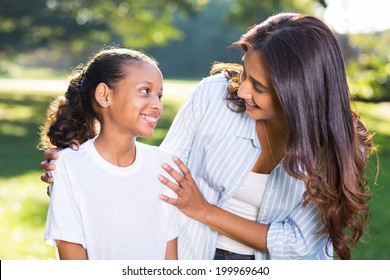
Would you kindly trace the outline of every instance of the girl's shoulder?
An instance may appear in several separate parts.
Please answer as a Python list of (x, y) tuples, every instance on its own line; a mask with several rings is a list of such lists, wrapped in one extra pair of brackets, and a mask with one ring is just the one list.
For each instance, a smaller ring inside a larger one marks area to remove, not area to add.
[(173, 156), (169, 151), (163, 148), (156, 146), (139, 142), (137, 140), (136, 144), (138, 149), (139, 148), (140, 149), (142, 153), (152, 156), (155, 158), (159, 158), (163, 159), (170, 158)]
[(62, 162), (78, 160), (85, 156), (85, 152), (91, 144), (93, 139), (91, 139), (81, 144), (77, 150), (70, 148), (60, 149), (62, 150), (58, 151), (59, 158), (56, 160), (55, 161), (56, 165)]

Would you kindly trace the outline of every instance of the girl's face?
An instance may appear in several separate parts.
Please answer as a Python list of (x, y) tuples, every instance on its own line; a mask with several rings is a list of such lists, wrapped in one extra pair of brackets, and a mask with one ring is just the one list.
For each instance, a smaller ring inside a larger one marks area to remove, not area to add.
[(243, 58), (243, 63), (244, 69), (241, 75), (241, 81), (242, 83), (238, 91), (238, 96), (245, 100), (246, 111), (251, 118), (255, 120), (280, 119), (283, 118), (283, 112), (278, 99), (274, 91), (263, 66), (261, 57), (255, 50), (248, 50)]
[[(156, 66), (146, 63), (141, 63), (140, 65), (134, 66), (127, 66), (129, 74), (125, 78), (118, 82), (114, 89), (114, 93), (110, 95), (109, 105), (104, 123), (106, 127), (111, 130), (128, 133), (135, 137), (149, 137), (153, 135), (154, 130), (161, 115), (163, 107), (161, 101), (163, 90), (163, 80), (161, 72)], [(107, 127), (108, 122), (111, 127)]]

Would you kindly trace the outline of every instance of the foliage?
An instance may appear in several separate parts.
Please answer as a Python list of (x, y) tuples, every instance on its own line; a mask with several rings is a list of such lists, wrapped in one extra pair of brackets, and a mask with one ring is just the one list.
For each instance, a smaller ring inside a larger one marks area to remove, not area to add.
[(281, 12), (299, 12), (312, 13), (317, 8), (325, 8), (327, 5), (324, 0), (268, 0), (256, 1), (234, 0), (230, 6), (230, 10), (225, 19), (226, 22), (234, 25), (244, 30), (253, 25), (265, 20), (269, 16)]
[(223, 15), (229, 12), (229, 7), (226, 3), (230, 3), (233, 1), (219, 0), (209, 2), (200, 14), (192, 18), (187, 18), (180, 15), (175, 15), (175, 25), (186, 35), (179, 41), (170, 41), (167, 45), (148, 48), (144, 49), (159, 61), (159, 65), (165, 77), (173, 78), (199, 78), (207, 76), (209, 72), (211, 64), (215, 61), (226, 61), (237, 62), (241, 61), (241, 50), (229, 49), (228, 47), (232, 42), (238, 39), (241, 33), (233, 26), (226, 25), (221, 21), (221, 17), (216, 15)]
[(349, 35), (349, 44), (355, 54), (354, 58), (348, 60), (347, 66), (347, 70), (349, 78), (351, 93), (359, 100), (382, 101), (390, 101), (390, 53), (389, 49), (390, 41), (390, 30), (388, 30), (380, 33), (366, 34), (353, 34)]
[(229, 48), (229, 45), (240, 38), (241, 34), (246, 31), (248, 27), (263, 20), (267, 17), (279, 11), (309, 11), (313, 9), (317, 6), (322, 6), (321, 1), (311, 0), (299, 0), (277, 1), (272, 0), (262, 1), (228, 0), (213, 0), (208, 3), (196, 17), (186, 18), (179, 14), (175, 16), (175, 25), (182, 31), (184, 35), (182, 39), (178, 41), (171, 41), (162, 46), (151, 46), (145, 50), (151, 54), (160, 62), (160, 66), (165, 76), (171, 78), (191, 78), (196, 77), (200, 78), (206, 76), (210, 69), (211, 64), (215, 61), (232, 62), (240, 63), (242, 54), (240, 50)]
[(186, 0), (169, 0), (165, 1), (155, 0), (142, 1), (134, 0), (114, 0), (110, 1), (100, 0), (1, 0), (0, 5), (0, 52), (12, 54), (22, 51), (36, 49), (40, 47), (67, 47), (73, 50), (84, 50), (87, 45), (102, 44), (113, 42), (130, 47), (139, 48), (152, 44), (156, 45), (165, 43), (170, 39), (179, 39), (183, 34), (172, 25), (172, 16), (177, 12), (182, 12), (187, 15), (194, 16), (206, 1)]
[[(368, 165), (367, 172), (367, 177), (370, 189), (373, 195), (369, 204), (371, 212), (371, 218), (369, 226), (369, 231), (363, 237), (364, 241), (359, 243), (353, 254), (353, 259), (380, 260), (386, 260), (390, 259), (390, 240), (386, 236), (390, 227), (390, 213), (387, 209), (387, 205), (390, 200), (390, 189), (387, 187), (390, 180), (390, 102), (383, 102), (378, 104), (363, 102), (356, 102), (356, 108), (360, 115), (364, 124), (375, 134), (373, 139), (378, 151), (380, 167), (377, 171), (377, 163), (376, 158), (372, 156)], [(379, 170), (378, 177), (376, 180), (377, 172)]]

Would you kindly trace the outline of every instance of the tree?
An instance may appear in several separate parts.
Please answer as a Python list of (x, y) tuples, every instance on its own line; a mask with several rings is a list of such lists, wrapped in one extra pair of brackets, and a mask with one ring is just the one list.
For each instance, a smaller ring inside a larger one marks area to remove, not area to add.
[(369, 34), (353, 34), (349, 35), (349, 43), (355, 54), (355, 56), (347, 61), (347, 70), (351, 93), (358, 100), (379, 102), (380, 101), (390, 101), (390, 56), (389, 52), (390, 38), (390, 30)]
[(325, 0), (265, 0), (257, 1), (237, 0), (233, 0), (228, 13), (225, 18), (226, 23), (232, 24), (241, 29), (247, 28), (264, 20), (273, 14), (281, 12), (297, 12), (312, 13), (315, 9), (326, 8), (327, 5)]
[(182, 34), (173, 24), (173, 15), (178, 11), (190, 16), (196, 14), (202, 6), (203, 1), (187, 0), (169, 0), (165, 1), (155, 0), (142, 1), (137, 0), (35, 0), (0, 0), (0, 52), (11, 54), (44, 47), (63, 46), (68, 46), (76, 50), (83, 50), (87, 44), (102, 44), (113, 42), (129, 47), (139, 48), (151, 45), (165, 44), (168, 40), (181, 38)]
[(262, 21), (272, 14), (282, 11), (286, 11), (307, 12), (317, 6), (325, 7), (327, 5), (323, 1), (315, 0), (265, 0), (257, 1), (235, 0), (214, 0), (208, 2), (200, 13), (194, 17), (189, 18), (184, 18), (180, 14), (175, 16), (175, 25), (184, 33), (184, 37), (179, 41), (170, 41), (166, 46), (154, 46), (147, 48), (147, 52), (152, 54), (159, 62), (165, 77), (172, 78), (200, 78), (208, 75), (211, 66), (214, 61), (232, 62), (240, 63), (242, 54), (239, 49), (227, 48), (231, 43), (239, 39), (240, 35), (247, 30), (249, 26)]

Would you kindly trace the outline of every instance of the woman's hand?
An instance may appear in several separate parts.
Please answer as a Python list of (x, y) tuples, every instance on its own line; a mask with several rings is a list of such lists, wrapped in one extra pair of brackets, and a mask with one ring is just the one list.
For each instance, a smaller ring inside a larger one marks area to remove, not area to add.
[(267, 252), (267, 234), (269, 226), (265, 224), (261, 224), (254, 221), (243, 218), (211, 204), (203, 197), (191, 175), (189, 168), (179, 159), (173, 156), (173, 161), (179, 168), (183, 175), (182, 175), (166, 163), (163, 164), (163, 169), (175, 179), (177, 183), (175, 183), (160, 174), (159, 180), (165, 185), (174, 191), (178, 195), (177, 199), (171, 198), (164, 195), (160, 195), (160, 199), (170, 204), (175, 206), (185, 214), (191, 218), (196, 220), (208, 226), (212, 229), (217, 231), (221, 234), (226, 236), (255, 249)]
[(45, 160), (40, 163), (40, 165), (39, 165), (42, 170), (45, 171), (42, 175), (41, 173), (41, 181), (42, 181), (49, 184), (52, 183), (53, 183), (53, 178), (49, 175), (48, 171), (51, 171), (55, 169), (55, 165), (54, 164), (50, 162), (50, 160), (54, 160), (58, 158), (58, 154), (57, 154), (59, 150), (54, 148), (44, 151), (43, 156)]
[(169, 165), (165, 162), (161, 167), (177, 181), (175, 183), (171, 181), (165, 177), (161, 175), (158, 177), (161, 182), (168, 187), (177, 194), (177, 199), (171, 198), (165, 195), (161, 194), (160, 199), (170, 204), (175, 206), (185, 214), (190, 217), (201, 222), (204, 220), (208, 212), (209, 207), (213, 206), (203, 197), (197, 185), (193, 179), (189, 169), (179, 158), (173, 156), (173, 161), (178, 167), (182, 171), (183, 175), (182, 175)]
[[(55, 165), (49, 161), (53, 160), (58, 159), (59, 155), (57, 153), (62, 149), (56, 148), (52, 148), (45, 151), (44, 152), (43, 156), (45, 160), (40, 163), (40, 168), (45, 171), (41, 176), (41, 181), (45, 182), (46, 183), (53, 183), (53, 178), (49, 175), (48, 171), (51, 171), (55, 169)], [(78, 150), (80, 146), (80, 143), (76, 140), (71, 140), (68, 147), (74, 150)]]

